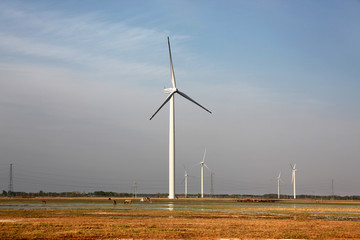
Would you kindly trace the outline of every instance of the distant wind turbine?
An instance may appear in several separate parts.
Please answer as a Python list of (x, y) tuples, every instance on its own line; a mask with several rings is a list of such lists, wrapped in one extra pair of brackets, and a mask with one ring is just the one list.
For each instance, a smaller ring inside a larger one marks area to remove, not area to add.
[(169, 194), (168, 199), (175, 199), (175, 109), (174, 98), (176, 93), (187, 99), (205, 110), (210, 113), (210, 111), (192, 99), (184, 93), (180, 91), (176, 88), (175, 76), (173, 66), (171, 52), (170, 41), (168, 36), (168, 44), (170, 60), (171, 75), (172, 83), (172, 88), (163, 89), (168, 96), (163, 103), (158, 109), (152, 116), (150, 120), (154, 117), (167, 102), (170, 101), (170, 105), (169, 128)]
[(185, 198), (187, 198), (188, 190), (188, 174), (185, 168)]
[(296, 162), (293, 167), (290, 163), (290, 165), (292, 169), (292, 181), (293, 185), (294, 199), (296, 199)]
[(280, 199), (280, 181), (282, 181), (281, 178), (281, 172), (280, 172), (277, 178), (278, 186), (278, 199)]
[(188, 171), (185, 167), (186, 166), (183, 166), (185, 174), (184, 175), (184, 179), (183, 181), (185, 185), (185, 189), (184, 194), (185, 198), (187, 198), (188, 192), (188, 184), (189, 186), (188, 181), (189, 177), (194, 177), (190, 175), (189, 176)]
[(199, 165), (201, 166), (201, 198), (205, 197), (204, 196), (204, 166), (211, 172), (210, 168), (205, 164), (206, 150), (205, 148), (205, 150), (202, 162), (201, 161)]

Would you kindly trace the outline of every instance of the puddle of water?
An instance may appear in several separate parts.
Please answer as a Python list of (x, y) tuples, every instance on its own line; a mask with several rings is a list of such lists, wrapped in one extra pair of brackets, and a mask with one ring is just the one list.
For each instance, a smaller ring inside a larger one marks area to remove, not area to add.
[(359, 217), (355, 217), (339, 216), (311, 216), (307, 218), (312, 219), (327, 220), (336, 221), (360, 221), (360, 218)]
[[(153, 210), (184, 211), (198, 211), (224, 213), (245, 215), (251, 217), (263, 216), (286, 217), (293, 217), (293, 211), (283, 210), (285, 211), (274, 212), (274, 210), (283, 208), (285, 209), (294, 208), (295, 213), (308, 213), (312, 214), (306, 218), (310, 219), (333, 220), (342, 221), (360, 221), (360, 212), (347, 212), (346, 208), (356, 208), (360, 210), (360, 205), (354, 205), (304, 204), (283, 204), (279, 203), (275, 204), (257, 204), (235, 203), (191, 203), (181, 202), (159, 203), (135, 203), (128, 205), (119, 204), (115, 206), (111, 203), (55, 203), (48, 202), (47, 204), (33, 203), (28, 203), (24, 204), (18, 203), (10, 204), (12, 203), (0, 204), (0, 209), (13, 209), (17, 210), (24, 209), (107, 209), (130, 210), (136, 209)], [(340, 212), (333, 211), (326, 211), (335, 208), (343, 208), (345, 210)], [(311, 208), (311, 211), (302, 210), (300, 209)], [(266, 210), (267, 208), (271, 210)], [(335, 216), (331, 214), (336, 214)]]

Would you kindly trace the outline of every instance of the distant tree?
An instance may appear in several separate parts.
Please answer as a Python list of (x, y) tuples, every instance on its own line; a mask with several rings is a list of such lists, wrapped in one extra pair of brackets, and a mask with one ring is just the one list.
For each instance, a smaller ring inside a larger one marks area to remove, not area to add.
[(96, 196), (105, 196), (106, 195), (104, 191), (95, 191), (94, 194)]
[(71, 193), (71, 197), (77, 197), (81, 196), (80, 192), (77, 192), (75, 191)]

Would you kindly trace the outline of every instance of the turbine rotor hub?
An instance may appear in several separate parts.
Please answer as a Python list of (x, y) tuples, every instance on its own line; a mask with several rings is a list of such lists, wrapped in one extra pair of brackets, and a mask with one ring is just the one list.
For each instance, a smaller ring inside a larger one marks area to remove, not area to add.
[(178, 91), (177, 88), (165, 88), (164, 91), (165, 94), (170, 94), (174, 92), (177, 92)]

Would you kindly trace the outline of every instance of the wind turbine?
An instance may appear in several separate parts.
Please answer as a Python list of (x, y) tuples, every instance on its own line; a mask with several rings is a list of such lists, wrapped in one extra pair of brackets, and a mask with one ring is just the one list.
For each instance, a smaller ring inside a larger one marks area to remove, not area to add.
[(185, 189), (184, 194), (185, 198), (187, 198), (188, 192), (188, 177), (194, 177), (190, 175), (189, 176), (187, 169), (186, 170), (185, 166), (183, 166), (185, 174), (184, 175), (184, 179), (183, 181), (185, 185)]
[(188, 183), (188, 174), (185, 168), (185, 198), (187, 198)]
[(205, 164), (206, 148), (205, 150), (202, 162), (201, 161), (199, 165), (201, 166), (201, 198), (205, 197), (204, 196), (204, 165), (211, 173), (211, 171), (207, 165)]
[(166, 103), (170, 101), (170, 105), (169, 128), (169, 194), (168, 199), (175, 199), (175, 109), (174, 98), (176, 93), (192, 102), (205, 110), (210, 113), (210, 111), (192, 99), (184, 93), (180, 91), (176, 88), (175, 76), (173, 66), (171, 52), (170, 41), (168, 36), (168, 46), (169, 50), (170, 64), (172, 84), (172, 88), (164, 89), (164, 92), (168, 95), (164, 102), (152, 116), (150, 120), (155, 116)]
[(292, 169), (292, 181), (293, 185), (294, 199), (296, 199), (296, 162), (293, 167), (290, 163), (290, 165)]
[(281, 178), (281, 172), (280, 172), (277, 178), (278, 186), (278, 199), (280, 199), (280, 181), (282, 181)]

